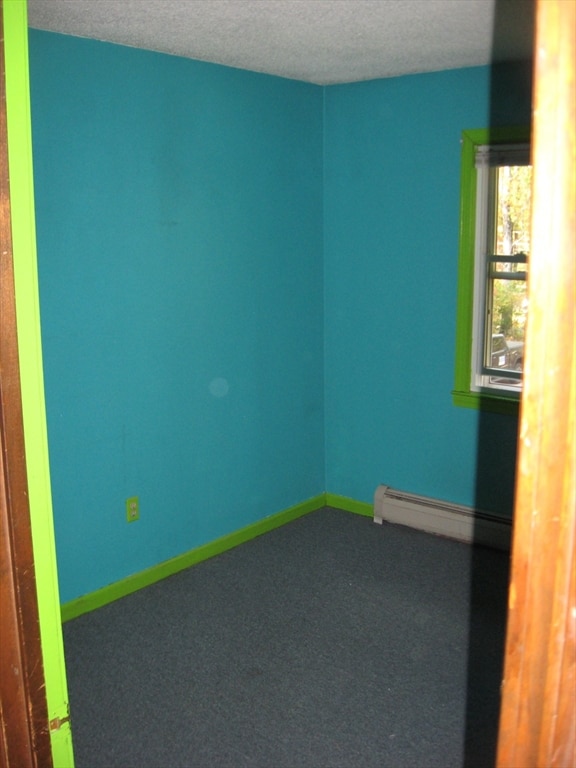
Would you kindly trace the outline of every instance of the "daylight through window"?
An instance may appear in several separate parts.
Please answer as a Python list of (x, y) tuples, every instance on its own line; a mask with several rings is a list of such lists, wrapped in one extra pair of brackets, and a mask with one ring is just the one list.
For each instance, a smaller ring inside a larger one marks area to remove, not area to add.
[(526, 291), (526, 276), (530, 249), (531, 171), (528, 147), (510, 147), (506, 153), (502, 148), (492, 152), (490, 147), (480, 147), (477, 152), (477, 186), (475, 318), (472, 389), (483, 389), (512, 391), (521, 387), (524, 352), (524, 336), (528, 306)]
[(530, 255), (531, 190), (532, 174), (528, 143), (489, 143), (481, 140), (486, 132), (465, 132), (464, 139), (469, 144), (463, 152), (459, 289), (455, 403), (477, 407), (490, 398), (518, 399), (522, 386), (525, 331), (529, 307), (526, 286)]

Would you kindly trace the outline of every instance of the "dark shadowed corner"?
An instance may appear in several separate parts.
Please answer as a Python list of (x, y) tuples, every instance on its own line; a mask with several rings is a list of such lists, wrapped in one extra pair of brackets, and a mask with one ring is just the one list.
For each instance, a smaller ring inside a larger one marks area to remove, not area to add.
[[(502, 677), (503, 673), (510, 559), (476, 546), (472, 555), (469, 645), (464, 768), (488, 768), (496, 763)], [(519, 115), (524, 126), (531, 125), (533, 60), (518, 61), (517, 51), (525, 51), (527, 38), (534, 39), (535, 0), (496, 0), (493, 30), (493, 63), (491, 71), (489, 128), (519, 126)], [(512, 415), (479, 411), (476, 468), (475, 507), (509, 519), (513, 516), (517, 448), (518, 418)]]

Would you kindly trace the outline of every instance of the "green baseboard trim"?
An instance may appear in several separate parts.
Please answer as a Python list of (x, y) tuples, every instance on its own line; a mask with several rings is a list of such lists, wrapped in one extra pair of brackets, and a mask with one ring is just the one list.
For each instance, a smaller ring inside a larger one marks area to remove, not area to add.
[(327, 505), (326, 494), (322, 494), (265, 518), (227, 535), (102, 588), (61, 605), (61, 616), (64, 623), (137, 591), (185, 569), (235, 547), (309, 513), (317, 510)]
[(329, 493), (325, 493), (325, 504), (338, 509), (369, 517), (373, 517), (373, 504), (358, 501), (350, 498)]

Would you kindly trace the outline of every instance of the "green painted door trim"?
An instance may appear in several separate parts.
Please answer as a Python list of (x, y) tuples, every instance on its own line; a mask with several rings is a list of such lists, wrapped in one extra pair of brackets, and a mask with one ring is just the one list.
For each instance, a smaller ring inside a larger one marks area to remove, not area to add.
[(60, 728), (51, 732), (52, 755), (55, 768), (73, 768), (72, 736), (68, 719), (68, 700), (61, 626), (50, 483), (42, 362), (36, 253), (29, 84), (27, 11), (25, 0), (3, 0), (3, 12), (5, 47), (8, 148), (11, 197), (12, 230), (21, 382), (28, 485), (41, 637), (49, 719), (64, 721)]
[(82, 615), (135, 592), (201, 562), (224, 552), (318, 509), (326, 505), (326, 494), (320, 494), (315, 497), (249, 525), (232, 533), (168, 560), (62, 605), (61, 614), (64, 622)]

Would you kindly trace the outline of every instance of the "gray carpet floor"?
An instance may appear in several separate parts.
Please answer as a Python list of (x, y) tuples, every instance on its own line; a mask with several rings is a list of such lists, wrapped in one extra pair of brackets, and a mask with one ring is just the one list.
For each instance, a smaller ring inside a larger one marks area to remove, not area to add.
[(64, 625), (64, 635), (76, 768), (488, 768), (494, 765), (504, 638), (509, 557), (506, 553), (472, 547), (398, 526), (374, 524), (371, 519), (326, 507), (203, 563)]

